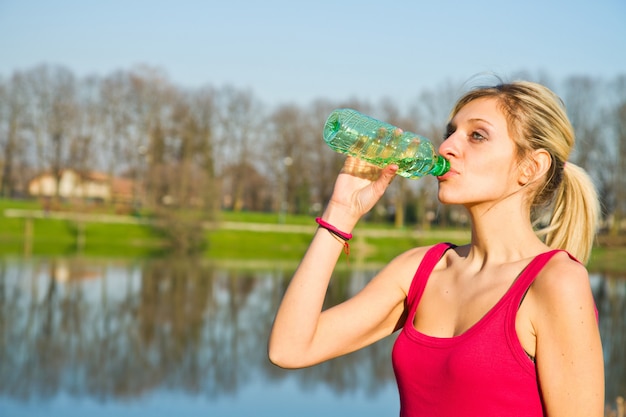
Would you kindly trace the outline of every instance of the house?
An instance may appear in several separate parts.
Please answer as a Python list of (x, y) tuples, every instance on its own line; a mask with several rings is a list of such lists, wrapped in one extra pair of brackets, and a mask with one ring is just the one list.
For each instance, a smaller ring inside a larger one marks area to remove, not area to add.
[(107, 202), (130, 203), (133, 198), (133, 194), (134, 182), (130, 179), (115, 177), (99, 172), (94, 172), (80, 173), (71, 169), (66, 169), (62, 171), (60, 179), (57, 184), (57, 179), (52, 173), (43, 173), (38, 175), (29, 181), (28, 186), (28, 194), (35, 197), (53, 197), (57, 196), (57, 186), (58, 184), (58, 196), (64, 199), (82, 199), (86, 200)]

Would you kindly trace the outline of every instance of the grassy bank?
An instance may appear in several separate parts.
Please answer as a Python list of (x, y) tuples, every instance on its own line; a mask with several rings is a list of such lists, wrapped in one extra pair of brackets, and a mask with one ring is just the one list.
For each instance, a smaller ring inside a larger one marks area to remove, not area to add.
[[(14, 209), (41, 212), (42, 208), (37, 201), (0, 200), (0, 256), (20, 256), (26, 254), (41, 256), (70, 256), (78, 254), (95, 257), (144, 257), (163, 256), (163, 249), (166, 245), (161, 234), (148, 224), (134, 223), (128, 216), (129, 223), (114, 223), (52, 218), (52, 214), (45, 218), (6, 217), (7, 209)], [(206, 230), (207, 246), (203, 254), (208, 259), (245, 260), (254, 259), (271, 260), (298, 260), (306, 250), (316, 226), (312, 216), (288, 216), (282, 219), (271, 213), (242, 213), (222, 212), (218, 222)], [(389, 225), (362, 223), (354, 232), (355, 238), (351, 244), (352, 252), (350, 258), (356, 262), (385, 263), (403, 251), (412, 247), (443, 241), (466, 243), (470, 235), (465, 230), (441, 230), (421, 231), (408, 229), (398, 230)], [(591, 270), (607, 272), (626, 272), (626, 246), (595, 247), (589, 266)], [(245, 225), (267, 226), (247, 229)]]

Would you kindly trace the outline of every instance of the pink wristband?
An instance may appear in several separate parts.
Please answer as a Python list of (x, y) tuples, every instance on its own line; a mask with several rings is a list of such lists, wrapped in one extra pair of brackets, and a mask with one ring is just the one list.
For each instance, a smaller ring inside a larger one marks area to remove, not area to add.
[(337, 236), (343, 240), (346, 241), (350, 240), (353, 236), (351, 233), (348, 233), (341, 231), (335, 227), (325, 221), (320, 217), (317, 217), (315, 220), (318, 224), (321, 227), (327, 230), (333, 234)]

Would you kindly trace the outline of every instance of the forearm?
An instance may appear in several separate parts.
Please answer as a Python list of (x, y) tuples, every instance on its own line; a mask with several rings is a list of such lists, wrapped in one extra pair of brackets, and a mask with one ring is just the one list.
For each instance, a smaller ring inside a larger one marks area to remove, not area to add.
[[(273, 363), (285, 367), (298, 367), (310, 365), (341, 354), (361, 345), (367, 334), (395, 308), (395, 298), (379, 312), (372, 313), (370, 307), (374, 294), (359, 303), (351, 303), (347, 309), (334, 309), (335, 315), (328, 311), (322, 316), (323, 303), (333, 270), (344, 247), (344, 241), (323, 228), (319, 228), (286, 291), (276, 316), (269, 342), (269, 356)], [(391, 165), (382, 170), (376, 169), (377, 178), (373, 178), (371, 166), (348, 156), (341, 174), (337, 177), (332, 197), (321, 219), (345, 233), (351, 233), (358, 220), (373, 207), (383, 194), (397, 171), (397, 166)], [(356, 330), (352, 320), (355, 316), (361, 318)], [(345, 335), (348, 328), (353, 334), (350, 340), (346, 340)], [(393, 298), (397, 295), (395, 291), (391, 291)], [(370, 175), (363, 176), (363, 171)], [(363, 318), (369, 314), (370, 318)]]
[[(318, 228), (308, 249), (293, 277), (285, 293), (277, 313), (269, 340), (269, 351), (270, 359), (279, 366), (290, 367), (297, 367), (310, 361), (307, 355), (314, 355), (315, 340), (325, 297), (332, 274), (338, 259), (344, 248), (343, 242), (339, 240), (325, 229)], [(341, 210), (334, 210), (330, 206), (322, 216), (326, 221), (349, 233), (356, 222), (344, 214), (340, 214)]]

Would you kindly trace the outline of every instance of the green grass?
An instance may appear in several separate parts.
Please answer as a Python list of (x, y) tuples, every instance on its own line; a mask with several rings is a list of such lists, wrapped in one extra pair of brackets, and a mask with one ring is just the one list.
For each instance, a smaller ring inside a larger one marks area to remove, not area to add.
[(92, 223), (86, 224), (84, 230), (86, 245), (84, 252), (94, 256), (115, 256), (120, 254), (120, 248), (123, 248), (123, 255), (136, 257), (149, 256), (160, 249), (161, 245), (161, 240), (157, 237), (157, 233), (149, 226), (141, 225), (109, 224)]
[(618, 273), (622, 274), (626, 272), (626, 247), (611, 247), (607, 248), (599, 247), (594, 247), (589, 262), (587, 266), (590, 271), (609, 273)]
[[(392, 238), (360, 238), (360, 241), (364, 241), (366, 245), (364, 261), (369, 262), (388, 262), (403, 252), (417, 246), (428, 245), (429, 243), (422, 240), (408, 237), (397, 237)], [(360, 256), (359, 251), (361, 248), (359, 244), (355, 244), (352, 251), (354, 256)]]
[(0, 217), (1, 226), (0, 229), (0, 238), (8, 239), (12, 239), (21, 238), (24, 233), (25, 223), (24, 219), (14, 218), (8, 218)]
[[(79, 253), (90, 256), (123, 257), (152, 257), (163, 252), (165, 245), (162, 232), (146, 225), (130, 224), (85, 223), (80, 228), (75, 221), (48, 219), (34, 219), (31, 224), (33, 236), (29, 252), (34, 255), (65, 256)], [(225, 260), (287, 260), (297, 262), (307, 249), (312, 236), (311, 232), (298, 233), (258, 232), (228, 230), (207, 231), (207, 247), (203, 254), (207, 258)], [(441, 241), (449, 241), (462, 244), (468, 240), (457, 230), (436, 230), (420, 236), (409, 231), (401, 237), (366, 237), (358, 232), (373, 229), (395, 230), (391, 224), (362, 223), (358, 227), (351, 245), (351, 259), (367, 262), (386, 263), (402, 252), (416, 246), (429, 245)], [(8, 208), (30, 210), (40, 210), (41, 206), (38, 201), (0, 199), (0, 255), (23, 255), (26, 247), (25, 234), (27, 222), (24, 218), (4, 218), (4, 210)], [(626, 247), (617, 246), (605, 247), (594, 247), (588, 269), (595, 271), (623, 273), (626, 269)], [(277, 213), (221, 212), (219, 220), (229, 222), (279, 224), (279, 217)], [(286, 225), (310, 225), (314, 231), (314, 216), (304, 215), (289, 215), (284, 218)], [(79, 236), (84, 236), (85, 246), (78, 252)]]
[[(63, 256), (76, 254), (79, 250), (79, 235), (84, 237), (85, 246), (81, 248), (80, 253), (91, 256), (107, 256), (144, 257), (151, 256), (162, 244), (154, 230), (150, 227), (143, 225), (137, 225), (94, 223), (86, 223), (79, 225), (74, 221), (54, 219), (31, 219), (5, 217), (3, 212), (7, 209), (41, 210), (43, 206), (36, 200), (14, 200), (0, 199), (0, 255), (20, 255), (26, 252), (37, 255), (56, 256)], [(28, 242), (26, 237), (27, 224), (32, 232), (32, 240)]]
[(208, 237), (208, 247), (205, 253), (206, 256), (216, 259), (298, 259), (304, 254), (311, 240), (311, 235), (305, 234), (291, 233), (254, 232), (240, 231), (221, 230), (210, 233)]
[(276, 213), (245, 212), (247, 211), (240, 212), (224, 211), (219, 214), (219, 220), (231, 222), (244, 222), (270, 224), (280, 224), (283, 220), (285, 224), (302, 225), (311, 224), (314, 217), (307, 215), (287, 215), (282, 218)]
[[(30, 253), (40, 255), (70, 255), (78, 253), (79, 237), (82, 233), (85, 245), (80, 252), (86, 255), (97, 256), (151, 256), (159, 247), (160, 243), (151, 227), (140, 225), (125, 225), (117, 224), (85, 223), (81, 230), (79, 225), (72, 221), (49, 219), (32, 219), (32, 239)], [(26, 219), (0, 218), (0, 254), (7, 254), (18, 255), (24, 253), (27, 242), (25, 237)]]
[(8, 208), (16, 209), (20, 209), (37, 210), (42, 209), (41, 204), (36, 200), (30, 200), (6, 199), (0, 198), (0, 211), (4, 212), (3, 211)]

